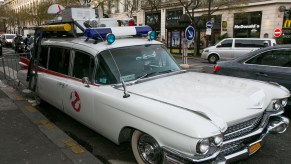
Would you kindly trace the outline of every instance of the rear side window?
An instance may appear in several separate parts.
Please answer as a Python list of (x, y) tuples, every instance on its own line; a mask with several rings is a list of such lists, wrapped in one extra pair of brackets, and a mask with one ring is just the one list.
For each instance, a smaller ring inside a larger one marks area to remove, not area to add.
[(291, 67), (291, 49), (281, 49), (283, 50), (278, 50), (268, 51), (261, 54), (253, 58), (246, 62), (246, 63), (251, 64), (265, 65), (274, 66), (287, 67)]
[(67, 75), (68, 75), (69, 66), (70, 54), (70, 50), (68, 49), (56, 47), (51, 47), (50, 51), (49, 60), (48, 69), (53, 71)]
[(235, 42), (235, 47), (244, 47), (249, 48), (247, 47), (258, 48), (265, 47), (264, 44), (265, 43), (266, 43), (267, 41), (268, 45), (272, 45), (271, 44), (270, 40), (246, 40), (236, 39)]
[(48, 53), (48, 47), (46, 46), (42, 46), (41, 49), (39, 61), (39, 66), (46, 68), (47, 68)]
[(220, 45), (216, 46), (219, 47), (232, 47), (232, 41), (234, 40), (225, 40), (221, 42)]
[(73, 77), (81, 79), (84, 77), (89, 77), (89, 79), (91, 79), (93, 70), (94, 68), (94, 58), (87, 54), (82, 52), (76, 51), (75, 54), (75, 56), (73, 68)]

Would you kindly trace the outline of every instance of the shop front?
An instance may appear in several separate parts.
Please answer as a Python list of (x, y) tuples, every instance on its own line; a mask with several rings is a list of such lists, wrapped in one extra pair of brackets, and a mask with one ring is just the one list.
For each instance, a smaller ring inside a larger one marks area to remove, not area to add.
[(277, 43), (282, 44), (291, 44), (291, 12), (287, 14), (284, 14), (283, 25), (282, 29), (282, 33), (280, 41)]
[(260, 38), (261, 26), (262, 16), (262, 12), (260, 11), (258, 11), (256, 12), (238, 13), (234, 14), (234, 25), (233, 30), (234, 32), (233, 37), (238, 38)]

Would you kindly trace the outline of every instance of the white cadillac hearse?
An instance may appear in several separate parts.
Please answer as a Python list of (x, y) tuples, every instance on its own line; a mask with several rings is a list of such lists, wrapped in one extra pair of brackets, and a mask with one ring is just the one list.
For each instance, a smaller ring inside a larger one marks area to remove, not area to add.
[(277, 84), (238, 78), (209, 74), (189, 72), (180, 69), (176, 62), (161, 43), (154, 40), (155, 35), (148, 26), (116, 27), (101, 27), (84, 29), (85, 36), (78, 36), (77, 27), (82, 29), (82, 25), (76, 23), (47, 25), (39, 27), (36, 31), (35, 41), (32, 58), (20, 57), (20, 63), (22, 67), (18, 74), (19, 79), (27, 79), (30, 88), (36, 92), (39, 97), (117, 144), (130, 140), (133, 153), (137, 162), (154, 164), (165, 163), (216, 162), (226, 163), (246, 157), (256, 152), (261, 146), (262, 142), (269, 133), (282, 133), (288, 128), (289, 120), (281, 115), (284, 111), (284, 107), (290, 94), (286, 88)]

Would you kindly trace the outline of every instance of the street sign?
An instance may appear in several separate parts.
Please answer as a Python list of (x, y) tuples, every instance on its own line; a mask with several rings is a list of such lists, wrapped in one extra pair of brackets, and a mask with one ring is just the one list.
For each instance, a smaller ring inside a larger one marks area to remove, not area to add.
[(185, 31), (185, 37), (187, 40), (188, 41), (192, 41), (194, 39), (195, 35), (195, 30), (192, 26), (188, 26)]
[(282, 32), (280, 28), (276, 28), (274, 31), (274, 36), (276, 37), (280, 37), (282, 33)]
[(207, 28), (209, 29), (206, 29), (206, 35), (211, 35), (211, 29)]
[(209, 20), (206, 24), (206, 28), (210, 29), (213, 28), (213, 23), (210, 21)]

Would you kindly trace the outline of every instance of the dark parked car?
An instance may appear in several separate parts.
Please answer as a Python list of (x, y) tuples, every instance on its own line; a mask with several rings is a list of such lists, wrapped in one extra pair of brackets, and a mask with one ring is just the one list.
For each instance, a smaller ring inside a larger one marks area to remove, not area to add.
[[(222, 61), (217, 63), (214, 67), (214, 73), (219, 74), (238, 77), (246, 78), (265, 81), (278, 83), (284, 86), (291, 91), (291, 45), (286, 45), (284, 46), (274, 46), (260, 49), (249, 53), (241, 57), (228, 61)], [(289, 97), (288, 103), (291, 107), (291, 98)]]

